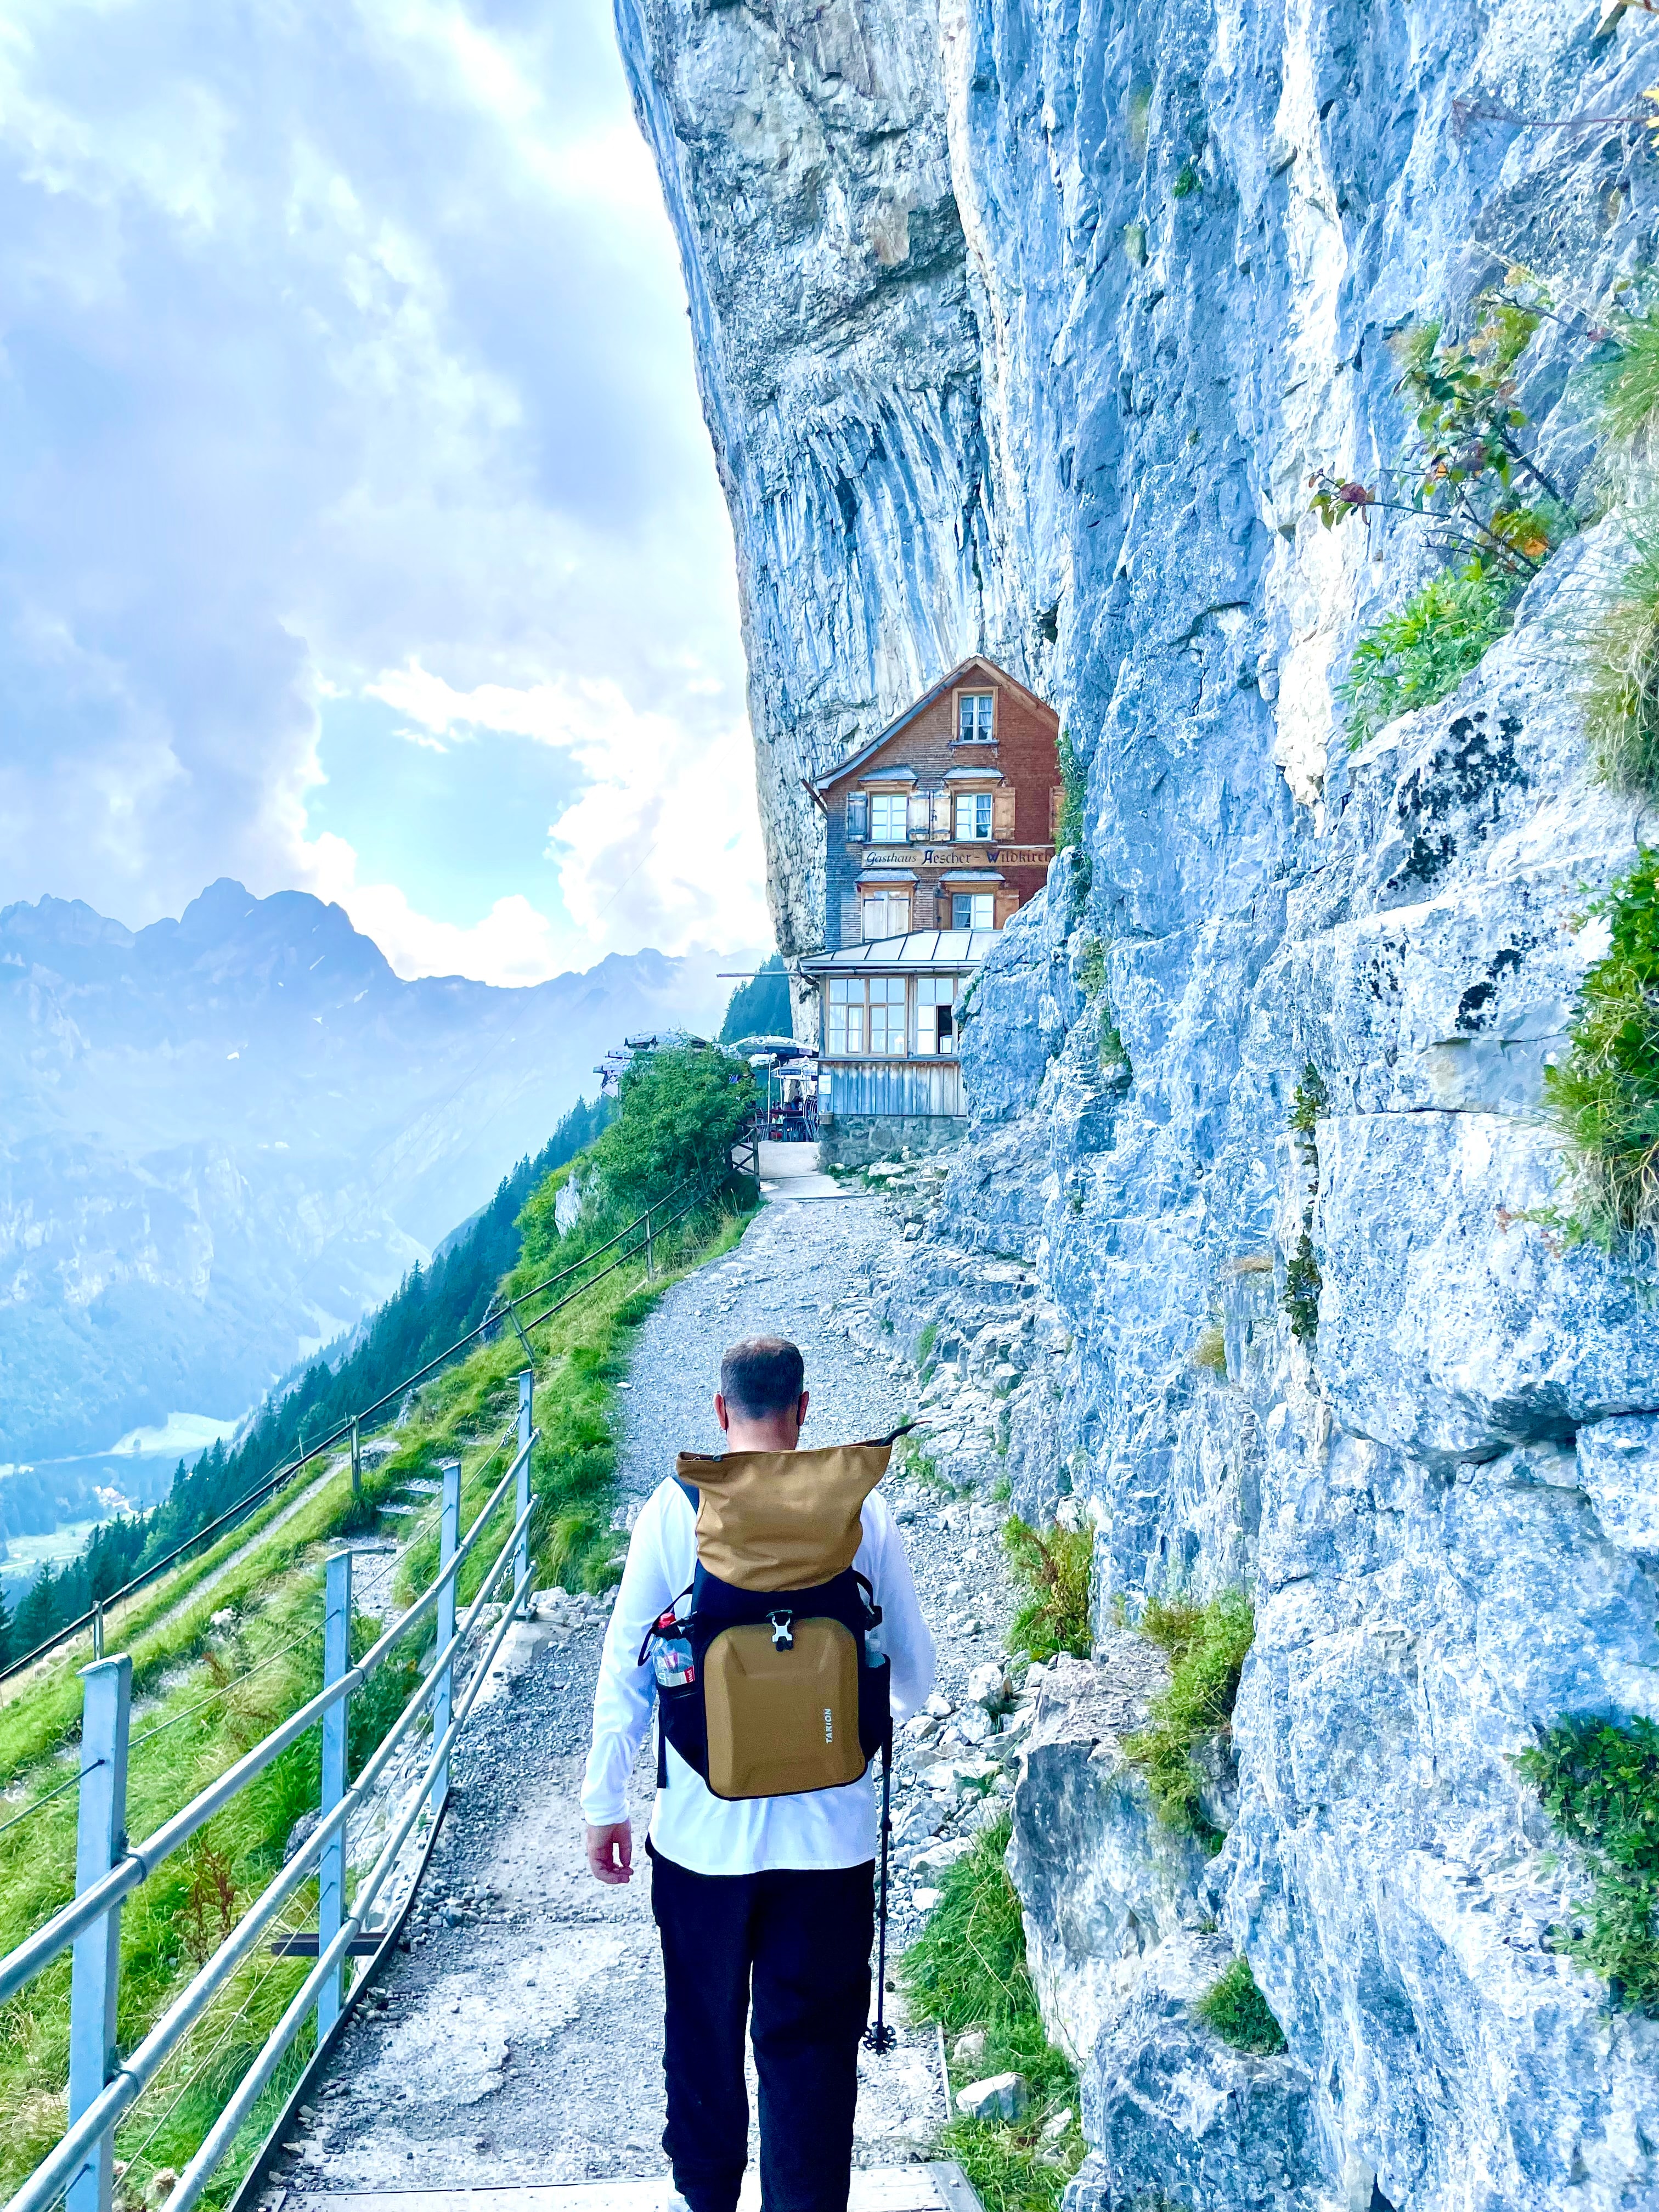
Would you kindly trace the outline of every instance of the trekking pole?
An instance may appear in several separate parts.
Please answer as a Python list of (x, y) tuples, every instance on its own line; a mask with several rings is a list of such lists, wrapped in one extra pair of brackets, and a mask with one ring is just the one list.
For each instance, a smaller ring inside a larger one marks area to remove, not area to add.
[(885, 1963), (888, 1916), (889, 1850), (890, 1831), (890, 1764), (892, 1735), (890, 1719), (883, 1745), (883, 1790), (881, 1833), (881, 1861), (878, 1954), (876, 2021), (864, 2038), (866, 2046), (874, 2054), (884, 2055), (891, 2051), (896, 2043), (896, 2032), (884, 2022)]

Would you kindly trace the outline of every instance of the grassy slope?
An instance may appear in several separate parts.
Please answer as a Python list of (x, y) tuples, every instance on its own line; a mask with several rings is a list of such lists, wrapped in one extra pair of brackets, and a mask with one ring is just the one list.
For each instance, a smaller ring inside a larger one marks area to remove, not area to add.
[[(129, 1830), (141, 1839), (313, 1692), (320, 1681), (320, 1554), (350, 1504), (343, 1469), (291, 1521), (194, 1604), (175, 1612), (179, 1596), (249, 1538), (247, 1523), (155, 1592), (149, 1617), (168, 1616), (133, 1641), (136, 1678), (162, 1696), (135, 1722), (135, 1739), (232, 1683), (223, 1698), (134, 1752), (129, 1791)], [(532, 1460), (536, 1580), (605, 1585), (620, 1540), (610, 1528), (615, 1459), (615, 1382), (626, 1368), (629, 1333), (677, 1275), (726, 1249), (741, 1232), (744, 1218), (728, 1212), (691, 1224), (658, 1244), (656, 1281), (631, 1262), (535, 1334), (538, 1446)], [(190, 1945), (208, 1950), (275, 1870), (292, 1822), (316, 1802), (319, 1753), (314, 1733), (282, 1759), (129, 1901), (124, 1918), (120, 2043), (130, 2048), (193, 1972)], [(263, 1946), (168, 2063), (118, 2136), (118, 2154), (134, 2161), (130, 2188), (189, 2155), (303, 1976), (302, 1962), (272, 1961)], [(465, 1526), (507, 1463), (495, 1447), (515, 1407), (522, 1346), (514, 1335), (477, 1352), (423, 1390), (404, 1431), (404, 1443), (367, 1483), (378, 1500), (450, 1455), (462, 1457)], [(9, 2193), (60, 2132), (67, 2059), (67, 1957), (0, 2012), (0, 2184)], [(0, 1839), (0, 1951), (9, 1948), (73, 1892), (75, 1796), (71, 1791)], [(53, 1753), (78, 1730), (79, 1685), (67, 1665), (0, 1711), (2, 1771), (38, 1790), (63, 1778)], [(305, 2057), (301, 2046), (261, 2104), (213, 2194), (226, 2195)], [(506, 1504), (465, 1573), (464, 1595), (476, 1589), (513, 1521)], [(410, 1589), (426, 1585), (436, 1563), (430, 1534), (412, 1543), (404, 1577)], [(214, 1637), (209, 1616), (230, 1606), (239, 1616), (229, 1638)], [(312, 1890), (289, 1916), (296, 1927), (315, 1909)]]

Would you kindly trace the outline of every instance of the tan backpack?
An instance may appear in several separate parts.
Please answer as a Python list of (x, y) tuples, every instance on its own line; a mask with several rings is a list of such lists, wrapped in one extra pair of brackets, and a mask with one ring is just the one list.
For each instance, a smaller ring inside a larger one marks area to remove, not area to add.
[(838, 1788), (860, 1778), (889, 1733), (889, 1668), (878, 1638), (881, 1613), (867, 1582), (852, 1568), (861, 1537), (861, 1507), (888, 1468), (893, 1438), (818, 1450), (679, 1455), (676, 1480), (696, 1504), (698, 1566), (692, 1583), (651, 1628), (640, 1657), (655, 1660), (661, 1735), (721, 1798), (746, 1800)]

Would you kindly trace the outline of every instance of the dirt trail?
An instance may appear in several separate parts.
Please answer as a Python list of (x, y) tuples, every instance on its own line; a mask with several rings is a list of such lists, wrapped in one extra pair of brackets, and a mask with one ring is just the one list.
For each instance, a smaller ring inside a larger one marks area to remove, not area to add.
[[(409, 1939), (372, 2010), (358, 2015), (265, 2200), (274, 2209), (283, 2185), (302, 2192), (498, 2185), (666, 2174), (662, 2154), (661, 1990), (644, 1854), (628, 1888), (603, 1890), (585, 1875), (578, 1799), (605, 1609), (597, 1604), (553, 1609), (513, 1632), (455, 1763), (457, 1784)], [(711, 1401), (721, 1350), (736, 1337), (763, 1329), (792, 1334), (806, 1354), (813, 1433), (825, 1440), (878, 1433), (902, 1417), (915, 1383), (907, 1363), (859, 1347), (843, 1316), (867, 1310), (872, 1272), (891, 1263), (897, 1224), (877, 1199), (833, 1193), (792, 1200), (781, 1186), (731, 1254), (672, 1287), (641, 1328), (628, 1387), (620, 1485), (626, 1501), (642, 1500), (672, 1468), (674, 1450), (714, 1442)], [(863, 2057), (855, 2156), (861, 2166), (892, 2166), (923, 2157), (943, 2115), (934, 2034), (901, 2023), (900, 2049), (883, 2059)], [(901, 1482), (895, 1486), (928, 1613), (944, 1640), (944, 1678), (958, 1678), (987, 1647), (960, 1643), (953, 1617), (967, 1534), (939, 1523), (937, 1498)], [(631, 1780), (637, 1836), (648, 1817), (653, 1777), (648, 1745)]]

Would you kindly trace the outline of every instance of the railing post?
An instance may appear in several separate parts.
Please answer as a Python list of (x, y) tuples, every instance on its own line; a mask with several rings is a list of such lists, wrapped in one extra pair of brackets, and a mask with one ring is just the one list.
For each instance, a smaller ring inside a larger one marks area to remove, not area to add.
[[(81, 1671), (84, 1687), (76, 1856), (77, 1895), (102, 1878), (125, 1852), (125, 1809), (131, 1678), (131, 1654), (96, 1662)], [(70, 2124), (100, 2096), (115, 2063), (121, 1908), (117, 1903), (76, 1939), (73, 1947), (68, 2112)], [(110, 2212), (112, 2193), (113, 2139), (107, 2133), (65, 2191), (66, 2212)]]
[(104, 1656), (105, 1632), (104, 1601), (101, 1597), (94, 1600), (92, 1634), (93, 1656), (94, 1662), (101, 1660)]
[(359, 1418), (354, 1416), (352, 1420), (350, 1446), (351, 1480), (351, 1496), (354, 1505), (360, 1501), (362, 1495), (360, 1430)]
[[(521, 1455), (515, 1499), (515, 1522), (522, 1519), (529, 1505), (531, 1494), (530, 1443), (532, 1429), (534, 1368), (526, 1368), (519, 1376), (518, 1453)], [(519, 1540), (513, 1575), (514, 1585), (525, 1582), (529, 1569), (530, 1555), (529, 1528), (527, 1523)], [(528, 1587), (518, 1608), (521, 1616), (527, 1616), (529, 1607)]]
[(646, 1248), (647, 1265), (647, 1279), (654, 1279), (653, 1242), (651, 1215), (652, 1208), (647, 1206), (645, 1216), (646, 1237)]
[[(453, 1558), (459, 1540), (461, 1466), (459, 1461), (441, 1462), (442, 1489), (440, 1572)], [(440, 1741), (449, 1727), (452, 1711), (453, 1662), (443, 1667), (431, 1706), (434, 1742)], [(447, 1583), (440, 1594), (437, 1609), (437, 1647), (441, 1653), (453, 1638), (456, 1615), (456, 1577)], [(448, 1795), (449, 1769), (447, 1756), (435, 1771), (430, 1791), (430, 1812), (434, 1821), (441, 1812)]]
[[(324, 1687), (338, 1681), (350, 1666), (352, 1554), (348, 1547), (326, 1561), (324, 1636)], [(319, 1954), (324, 1953), (340, 1930), (344, 1906), (346, 1833), (343, 1825), (325, 1844), (319, 1863)], [(337, 1701), (323, 1717), (320, 1810), (325, 1815), (338, 1803), (346, 1789), (349, 1697)], [(319, 2042), (337, 2020), (343, 1998), (344, 1961), (319, 1990), (317, 2005), (317, 2033)]]

